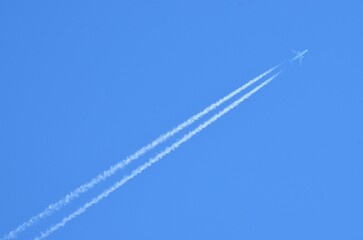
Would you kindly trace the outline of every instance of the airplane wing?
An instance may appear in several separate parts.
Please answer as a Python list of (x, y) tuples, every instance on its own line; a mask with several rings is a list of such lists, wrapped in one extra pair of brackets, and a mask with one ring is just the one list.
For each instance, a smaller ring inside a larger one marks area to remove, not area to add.
[(299, 60), (300, 66), (302, 66), (302, 63), (303, 57), (300, 57)]
[(299, 52), (292, 49), (290, 49), (293, 53), (298, 54), (299, 54)]

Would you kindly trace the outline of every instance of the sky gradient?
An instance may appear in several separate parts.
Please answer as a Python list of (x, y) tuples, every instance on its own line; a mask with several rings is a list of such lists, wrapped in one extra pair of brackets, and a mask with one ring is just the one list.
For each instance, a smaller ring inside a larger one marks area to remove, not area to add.
[[(268, 69), (292, 57), (291, 49), (300, 50), (309, 49), (301, 68), (299, 64), (287, 65), (285, 71), (266, 87), (152, 167), (128, 183), (62, 229), (51, 235), (49, 239), (299, 239), (362, 239), (363, 209), (363, 122), (362, 41), (363, 3), (359, 1), (253, 1), (249, 0), (189, 1), (107, 1), (54, 2), (46, 1), (2, 1), (0, 8), (0, 235), (8, 232), (69, 192), (209, 105)], [(63, 209), (21, 234), (18, 239), (31, 239), (130, 172), (172, 142), (168, 142), (138, 160)]]

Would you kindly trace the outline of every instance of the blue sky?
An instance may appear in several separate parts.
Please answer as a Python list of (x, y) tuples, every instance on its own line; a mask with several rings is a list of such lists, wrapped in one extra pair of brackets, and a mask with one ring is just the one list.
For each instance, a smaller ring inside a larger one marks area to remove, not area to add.
[[(5, 234), (64, 195), (218, 99), (269, 68), (291, 57), (290, 49), (310, 49), (301, 67), (291, 64), (275, 81), (174, 152), (60, 230), (48, 239), (317, 239), (362, 239), (363, 209), (363, 124), (362, 41), (363, 3), (359, 1), (253, 1), (249, 0), (189, 1), (107, 1), (65, 2), (43, 1), (3, 1), (0, 6), (0, 234)], [(158, 148), (60, 211), (19, 235), (19, 239), (30, 239), (65, 216), (163, 148)]]

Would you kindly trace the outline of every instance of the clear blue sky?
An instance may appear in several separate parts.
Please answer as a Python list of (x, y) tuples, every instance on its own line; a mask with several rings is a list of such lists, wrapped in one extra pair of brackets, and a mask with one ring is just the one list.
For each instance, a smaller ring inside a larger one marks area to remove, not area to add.
[[(53, 235), (48, 239), (267, 239), (363, 239), (363, 207), (363, 57), (363, 5), (362, 1), (286, 1), (219, 0), (205, 1), (92, 1), (1, 1), (0, 9), (0, 235), (4, 234), (64, 195), (219, 98), (271, 67), (293, 56), (289, 49), (309, 49), (302, 66), (292, 65), (270, 85), (144, 173)], [(20, 235), (18, 239), (30, 239), (60, 219), (160, 150), (158, 149), (54, 215)]]

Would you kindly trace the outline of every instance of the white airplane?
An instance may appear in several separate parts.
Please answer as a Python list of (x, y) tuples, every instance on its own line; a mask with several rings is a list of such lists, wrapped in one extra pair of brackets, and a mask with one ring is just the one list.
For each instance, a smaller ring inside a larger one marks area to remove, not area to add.
[(293, 58), (289, 60), (291, 64), (296, 60), (298, 60), (299, 58), (300, 66), (302, 65), (302, 61), (304, 57), (304, 56), (308, 51), (307, 49), (303, 51), (302, 52), (293, 50), (290, 50), (296, 54)]

